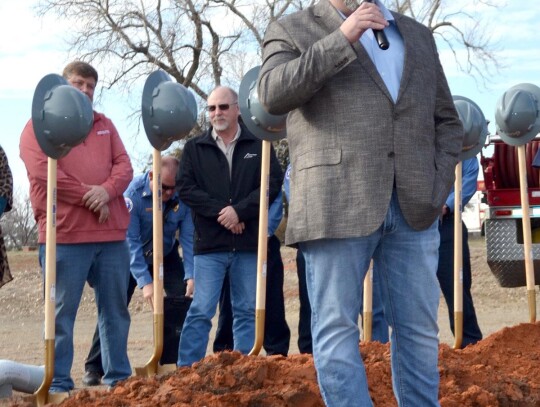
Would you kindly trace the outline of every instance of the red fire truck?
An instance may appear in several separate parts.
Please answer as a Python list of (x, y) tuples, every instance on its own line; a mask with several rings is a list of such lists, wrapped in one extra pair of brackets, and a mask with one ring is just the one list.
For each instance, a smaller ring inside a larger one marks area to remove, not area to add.
[[(519, 181), (518, 157), (516, 148), (505, 143), (497, 136), (490, 136), (489, 146), (482, 151), (481, 162), (484, 178), (483, 200), (488, 206), (485, 214), (484, 227), (486, 239), (487, 261), (492, 272), (502, 287), (515, 287), (526, 286), (523, 237), (522, 214)], [(532, 256), (534, 260), (535, 279), (537, 285), (540, 281), (540, 184), (539, 179), (540, 171), (532, 166), (532, 162), (540, 146), (540, 133), (534, 140), (526, 144), (526, 163), (530, 220), (532, 233)], [(492, 152), (492, 156), (487, 156), (486, 150)]]

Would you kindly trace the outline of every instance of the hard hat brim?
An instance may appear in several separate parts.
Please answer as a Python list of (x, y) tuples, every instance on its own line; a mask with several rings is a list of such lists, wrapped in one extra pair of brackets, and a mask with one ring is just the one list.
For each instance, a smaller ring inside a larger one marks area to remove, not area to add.
[(47, 156), (54, 159), (59, 159), (67, 155), (72, 148), (84, 141), (90, 132), (93, 124), (93, 110), (91, 101), (84, 93), (69, 84), (67, 80), (58, 74), (49, 74), (42, 78), (35, 89), (32, 104), (32, 123), (35, 136), (40, 147)]
[(478, 105), (473, 101), (469, 98), (457, 95), (453, 96), (454, 103), (457, 101), (464, 101), (473, 105), (480, 113), (485, 124), (485, 126), (477, 142), (474, 146), (468, 148), (461, 151), (459, 157), (459, 161), (464, 161), (471, 158), (476, 156), (482, 149), (485, 145), (486, 139), (488, 134), (487, 123), (484, 115), (482, 111)]
[(239, 89), (238, 96), (239, 94), (239, 107), (243, 122), (251, 133), (261, 140), (270, 141), (276, 141), (286, 137), (286, 132), (285, 128), (280, 132), (269, 131), (255, 123), (250, 108), (250, 97), (252, 97), (252, 89), (257, 86), (257, 82), (260, 66), (256, 66), (248, 71), (242, 79)]
[(162, 71), (156, 71), (149, 75), (144, 85), (141, 110), (144, 128), (150, 144), (156, 149), (160, 151), (166, 150), (174, 142), (187, 137), (197, 122), (197, 104), (193, 95), (185, 86), (170, 79), (169, 75)]
[(170, 76), (163, 71), (159, 70), (151, 73), (148, 77), (143, 88), (142, 101), (142, 107), (141, 112), (144, 129), (150, 143), (156, 150), (163, 151), (167, 149), (173, 142), (169, 140), (165, 140), (157, 135), (153, 128), (152, 113), (153, 97), (155, 89), (163, 82), (171, 81)]
[(49, 92), (59, 85), (68, 85), (67, 80), (61, 76), (56, 74), (48, 74), (40, 80), (34, 92), (32, 104), (32, 115), (31, 115), (34, 132), (38, 143), (43, 152), (49, 157), (56, 159), (62, 158), (70, 151), (71, 147), (62, 146), (58, 146), (52, 143), (46, 135), (46, 125), (44, 121), (44, 110), (46, 98)]

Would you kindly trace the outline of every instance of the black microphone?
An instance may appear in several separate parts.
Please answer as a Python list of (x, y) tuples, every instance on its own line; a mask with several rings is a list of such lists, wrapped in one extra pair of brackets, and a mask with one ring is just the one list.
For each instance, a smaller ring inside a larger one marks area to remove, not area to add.
[[(380, 30), (372, 29), (373, 32), (377, 41), (378, 45), (381, 50), (385, 50), (389, 48), (390, 45), (386, 35), (384, 32), (384, 30)], [(365, 0), (365, 1), (370, 3), (374, 3), (374, 0)]]

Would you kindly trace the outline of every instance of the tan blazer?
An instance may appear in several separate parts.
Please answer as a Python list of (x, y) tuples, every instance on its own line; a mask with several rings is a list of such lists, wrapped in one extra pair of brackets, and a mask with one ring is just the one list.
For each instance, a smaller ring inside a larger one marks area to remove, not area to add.
[(393, 13), (404, 41), (405, 53), (404, 69), (396, 105), (362, 45), (358, 41), (352, 47), (339, 29), (343, 19), (327, 0), (322, 0), (315, 5), (270, 24), (265, 35), (258, 96), (271, 114), (283, 114), (288, 112), (287, 131), (292, 166), (289, 217), (286, 238), (287, 244), (322, 238), (340, 238), (364, 236), (373, 233), (383, 222), (395, 182), (401, 209), (409, 225), (418, 230), (427, 228), (435, 221), (453, 184), (454, 172), (462, 146), (463, 131), (440, 63), (432, 34), (426, 27), (405, 16)]

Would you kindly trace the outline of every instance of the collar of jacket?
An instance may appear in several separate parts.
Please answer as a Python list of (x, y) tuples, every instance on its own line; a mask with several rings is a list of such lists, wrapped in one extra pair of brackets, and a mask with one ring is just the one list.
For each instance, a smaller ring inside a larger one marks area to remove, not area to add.
[[(238, 122), (241, 129), (240, 135), (237, 142), (259, 140), (257, 137), (252, 134), (242, 122)], [(218, 146), (212, 136), (212, 127), (210, 127), (195, 143), (202, 144), (209, 144), (214, 146)]]

